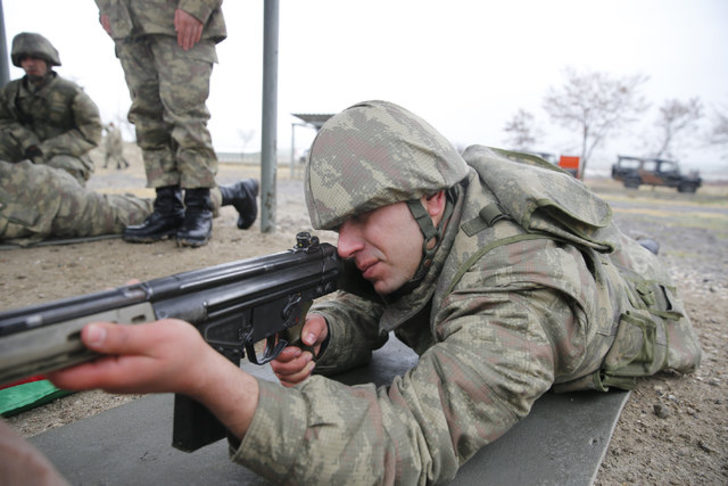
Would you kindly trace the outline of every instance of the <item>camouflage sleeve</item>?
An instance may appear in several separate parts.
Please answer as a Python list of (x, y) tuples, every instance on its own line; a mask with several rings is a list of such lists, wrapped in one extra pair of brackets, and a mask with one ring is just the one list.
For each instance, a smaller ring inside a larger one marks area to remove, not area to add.
[(76, 156), (81, 156), (98, 145), (101, 139), (102, 126), (98, 107), (85, 92), (79, 90), (73, 101), (71, 108), (76, 127), (57, 136), (45, 140), (39, 145), (45, 158), (61, 154)]
[(382, 306), (347, 293), (341, 292), (332, 299), (316, 304), (311, 308), (310, 312), (321, 314), (325, 317), (329, 328), (329, 340), (325, 350), (317, 360), (315, 373), (327, 375), (336, 372), (341, 372), (370, 362), (372, 350), (381, 347), (388, 339), (387, 333), (380, 333), (378, 323), (382, 310)]
[(178, 8), (192, 15), (205, 24), (213, 11), (220, 8), (223, 0), (179, 0)]
[(233, 459), (278, 482), (301, 484), (407, 484), (442, 483), (453, 478), (460, 466), (482, 447), (498, 438), (529, 411), (534, 401), (549, 389), (554, 379), (557, 340), (548, 329), (563, 328), (574, 322), (568, 303), (558, 291), (534, 287), (486, 293), (463, 292), (451, 295), (445, 305), (450, 316), (438, 326), (437, 333), (441, 341), (421, 355), (418, 365), (387, 387), (376, 388), (371, 384), (349, 387), (317, 375), (291, 390), (263, 381), (258, 407), (249, 429)]
[(0, 130), (8, 134), (17, 141), (20, 148), (25, 149), (33, 145), (39, 145), (40, 142), (36, 134), (21, 124), (14, 113), (9, 107), (11, 100), (7, 93), (8, 89), (3, 89), (0, 93)]
[(95, 2), (101, 14), (102, 13), (106, 13), (106, 11), (111, 3), (111, 0), (95, 0)]

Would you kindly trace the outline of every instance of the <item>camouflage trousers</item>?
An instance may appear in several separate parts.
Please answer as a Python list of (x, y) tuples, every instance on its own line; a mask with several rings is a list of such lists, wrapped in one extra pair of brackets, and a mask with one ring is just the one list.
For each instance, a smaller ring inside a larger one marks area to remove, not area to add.
[[(120, 234), (127, 225), (140, 224), (153, 211), (153, 200), (129, 195), (101, 194), (85, 188), (66, 172), (43, 165), (36, 165), (27, 160), (16, 164), (0, 161), (0, 241), (12, 240), (21, 245), (28, 244), (50, 237), (86, 237), (107, 234)], [(219, 189), (215, 188), (210, 192), (216, 216), (222, 199)]]
[[(94, 171), (94, 163), (88, 155), (83, 155), (79, 157), (68, 155), (56, 155), (45, 160), (40, 158), (35, 158), (33, 162), (46, 165), (66, 171), (76, 179), (82, 187), (87, 181)], [(0, 131), (0, 160), (15, 162), (19, 162), (25, 159), (24, 152), (20, 144), (13, 134), (5, 131)]]
[(181, 50), (174, 37), (161, 35), (151, 35), (143, 37), (116, 41), (116, 53), (121, 63), (132, 100), (132, 104), (128, 114), (129, 121), (135, 125), (137, 141), (143, 153), (148, 188), (178, 185), (184, 188), (195, 188), (214, 187), (217, 168), (217, 160), (207, 125), (210, 115), (205, 104), (209, 93), (209, 82), (213, 64), (216, 60), (214, 41), (202, 41), (188, 51)]

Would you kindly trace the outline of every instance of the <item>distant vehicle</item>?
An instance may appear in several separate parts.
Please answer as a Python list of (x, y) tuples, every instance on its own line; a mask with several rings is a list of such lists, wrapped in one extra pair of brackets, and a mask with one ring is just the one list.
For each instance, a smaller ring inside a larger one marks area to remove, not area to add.
[(580, 157), (576, 156), (570, 156), (562, 155), (558, 156), (552, 153), (532, 151), (531, 154), (538, 156), (550, 163), (559, 167), (568, 172), (574, 177), (578, 177), (579, 175)]
[(696, 170), (686, 174), (681, 174), (678, 162), (657, 158), (651, 158), (627, 156), (618, 156), (617, 163), (612, 166), (612, 178), (623, 182), (625, 188), (637, 188), (641, 185), (663, 186), (676, 188), (679, 193), (694, 193), (703, 183)]

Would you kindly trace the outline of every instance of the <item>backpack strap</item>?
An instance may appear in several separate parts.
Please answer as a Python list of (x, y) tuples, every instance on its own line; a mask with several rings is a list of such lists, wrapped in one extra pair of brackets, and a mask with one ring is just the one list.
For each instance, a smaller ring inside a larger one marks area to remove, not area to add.
[(478, 216), (462, 224), (461, 229), (470, 237), (503, 219), (512, 219), (511, 217), (504, 213), (500, 207), (496, 203), (492, 203), (480, 209)]
[(476, 252), (464, 263), (461, 266), (450, 284), (446, 293), (450, 293), (462, 277), (474, 263), (486, 253), (497, 247), (521, 241), (539, 239), (545, 239), (556, 240), (553, 236), (542, 234), (524, 233), (494, 241), (482, 247)]

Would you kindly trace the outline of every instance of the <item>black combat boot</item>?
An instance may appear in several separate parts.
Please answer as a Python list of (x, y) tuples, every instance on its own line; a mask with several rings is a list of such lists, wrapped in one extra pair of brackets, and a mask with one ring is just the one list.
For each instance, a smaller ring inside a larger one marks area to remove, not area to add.
[(176, 233), (177, 242), (178, 246), (199, 247), (207, 244), (212, 232), (213, 207), (209, 188), (198, 188), (194, 189), (186, 189), (184, 201), (186, 206), (184, 222), (179, 228)]
[(257, 197), (259, 190), (259, 185), (257, 180), (253, 179), (245, 179), (233, 184), (219, 187), (222, 197), (222, 206), (233, 205), (239, 214), (237, 225), (238, 229), (248, 229), (256, 220), (258, 211), (257, 202)]
[(157, 187), (153, 213), (144, 220), (143, 224), (127, 226), (121, 236), (126, 242), (149, 243), (159, 241), (174, 236), (184, 220), (185, 213), (180, 186)]

